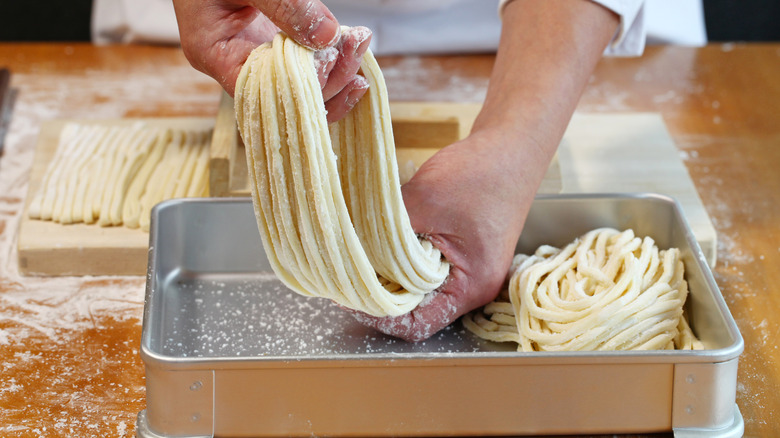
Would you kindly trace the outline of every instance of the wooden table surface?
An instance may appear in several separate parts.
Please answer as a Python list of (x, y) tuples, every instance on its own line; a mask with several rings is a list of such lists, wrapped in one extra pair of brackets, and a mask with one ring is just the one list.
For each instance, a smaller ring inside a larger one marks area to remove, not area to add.
[[(220, 90), (214, 81), (190, 68), (178, 49), (162, 47), (96, 47), (86, 44), (0, 44), (0, 64), (13, 70), (11, 85), (17, 92), (13, 116), (0, 163), (0, 436), (72, 436), (76, 437), (133, 436), (136, 414), (145, 407), (144, 370), (139, 354), (144, 282), (143, 277), (27, 278), (18, 275), (15, 244), (37, 134), (41, 121), (57, 118), (102, 118), (150, 116), (215, 116)], [(780, 109), (780, 44), (728, 44), (700, 48), (650, 47), (640, 59), (603, 59), (592, 78), (577, 110), (584, 112), (661, 112), (719, 235), (718, 264), (713, 273), (746, 341), (739, 368), (737, 402), (744, 417), (746, 436), (780, 436), (780, 353), (775, 336), (780, 336)], [(493, 56), (405, 57), (381, 59), (391, 99), (477, 102), (483, 99)]]

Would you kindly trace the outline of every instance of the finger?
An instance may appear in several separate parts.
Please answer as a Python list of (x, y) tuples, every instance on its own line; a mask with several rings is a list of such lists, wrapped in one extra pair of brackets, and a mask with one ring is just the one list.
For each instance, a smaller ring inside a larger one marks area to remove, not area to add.
[(325, 107), (327, 114), (327, 119), (328, 123), (332, 123), (341, 119), (354, 107), (367, 90), (369, 85), (365, 78), (361, 76), (356, 76), (335, 96), (325, 102)]
[(339, 25), (335, 17), (321, 1), (317, 0), (249, 0), (250, 4), (262, 12), (282, 30), (300, 44), (304, 45), (313, 49), (322, 49), (337, 43), (340, 31)]
[(324, 88), (327, 83), (330, 73), (338, 60), (339, 52), (336, 47), (329, 47), (323, 50), (319, 50), (314, 52), (315, 71), (317, 72), (319, 82), (321, 88)]
[(208, 52), (211, 60), (207, 74), (215, 78), (232, 97), (233, 95), (236, 81), (242, 67), (250, 53), (258, 46), (266, 41), (270, 41), (279, 30), (271, 21), (261, 14), (257, 14), (254, 20), (234, 38), (227, 44), (218, 43)]
[(351, 312), (358, 322), (388, 335), (412, 342), (417, 342), (427, 339), (444, 328), (466, 311), (460, 311), (461, 307), (456, 296), (445, 292), (433, 292), (431, 297), (426, 299), (416, 308), (411, 312), (400, 316), (379, 318), (355, 311)]
[(323, 98), (327, 101), (339, 93), (347, 84), (351, 82), (358, 71), (364, 54), (369, 46), (372, 34), (368, 28), (360, 26), (347, 29), (342, 34), (338, 44), (339, 53), (338, 58), (332, 68), (328, 75), (327, 80), (322, 90), (323, 94)]
[(188, 60), (194, 68), (211, 76), (232, 96), (237, 76), (249, 53), (257, 46), (272, 39), (279, 30), (271, 21), (255, 8), (244, 4), (224, 3), (216, 3), (212, 0), (173, 0), (181, 39), (181, 47)]

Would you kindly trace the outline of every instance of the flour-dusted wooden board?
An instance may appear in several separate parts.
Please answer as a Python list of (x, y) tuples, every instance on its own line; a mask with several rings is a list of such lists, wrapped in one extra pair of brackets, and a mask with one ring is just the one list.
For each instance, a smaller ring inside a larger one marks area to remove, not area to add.
[(681, 205), (685, 216), (710, 265), (715, 266), (717, 253), (717, 235), (695, 187), (667, 130), (660, 114), (654, 113), (600, 114), (574, 114), (558, 151), (562, 185), (562, 193), (626, 193), (647, 192), (663, 194), (675, 198)]
[(129, 118), (104, 120), (54, 120), (44, 122), (41, 127), (29, 181), (28, 194), (20, 223), (17, 246), (20, 272), (25, 275), (59, 276), (72, 275), (142, 275), (146, 273), (149, 234), (141, 230), (122, 227), (104, 227), (81, 224), (63, 225), (49, 221), (32, 220), (28, 216), (29, 203), (41, 184), (44, 175), (57, 147), (60, 133), (65, 124), (70, 121), (87, 124), (100, 124), (116, 126), (127, 125), (142, 121), (152, 126), (186, 129), (210, 129), (215, 125), (212, 118), (163, 118), (133, 119)]

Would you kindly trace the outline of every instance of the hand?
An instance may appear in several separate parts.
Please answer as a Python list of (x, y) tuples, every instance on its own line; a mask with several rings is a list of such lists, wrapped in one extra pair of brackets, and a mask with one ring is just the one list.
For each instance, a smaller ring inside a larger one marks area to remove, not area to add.
[(404, 187), (404, 199), (414, 230), (426, 234), (452, 265), (449, 277), (441, 288), (409, 314), (393, 318), (375, 318), (360, 314), (357, 319), (383, 332), (412, 341), (425, 339), (463, 314), (492, 300), (496, 295), (508, 272), (513, 251), (535, 192), (542, 180), (589, 76), (619, 24), (619, 17), (596, 2), (581, 0), (550, 2), (542, 0), (516, 1), (508, 3), (503, 14), (502, 35), (485, 102), (468, 138), (444, 149), (432, 157)]
[(354, 314), (360, 322), (390, 335), (412, 341), (418, 341), (429, 337), (465, 313), (493, 300), (498, 293), (507, 275), (518, 238), (538, 185), (536, 168), (526, 171), (523, 166), (537, 165), (534, 159), (524, 160), (523, 150), (533, 151), (536, 147), (528, 141), (528, 148), (510, 144), (510, 140), (496, 132), (476, 132), (464, 140), (441, 150), (427, 161), (403, 188), (404, 199), (414, 230), (426, 236), (451, 264), (450, 274), (442, 287), (410, 313), (397, 317), (376, 318), (362, 313)]
[(368, 89), (368, 83), (364, 77), (357, 74), (363, 55), (369, 47), (372, 33), (367, 27), (349, 27), (341, 33), (341, 37), (335, 46), (315, 52), (315, 65), (322, 90), (328, 123), (332, 123), (341, 119), (345, 114), (351, 110)]
[(280, 29), (301, 44), (323, 52), (316, 54), (319, 61), (318, 71), (329, 122), (337, 121), (353, 106), (365, 92), (368, 86), (365, 79), (357, 75), (360, 61), (370, 42), (371, 33), (365, 28), (353, 28), (341, 33), (337, 20), (319, 0), (174, 0), (182, 46), (185, 56), (196, 69), (214, 78), (232, 96), (234, 92), (236, 79), (244, 62), (252, 50), (259, 45), (272, 39)]

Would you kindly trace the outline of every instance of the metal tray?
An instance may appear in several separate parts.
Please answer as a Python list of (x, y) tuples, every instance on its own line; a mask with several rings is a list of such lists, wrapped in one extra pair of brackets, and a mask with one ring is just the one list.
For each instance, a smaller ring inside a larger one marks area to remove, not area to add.
[(146, 368), (147, 408), (137, 416), (138, 437), (269, 436), (423, 436), (633, 433), (674, 431), (676, 436), (742, 436), (743, 422), (735, 403), (737, 364), (744, 343), (712, 276), (705, 259), (674, 199), (645, 193), (640, 195), (561, 195), (540, 197), (535, 201), (518, 244), (518, 251), (532, 251), (541, 244), (561, 245), (596, 227), (633, 228), (638, 235), (650, 235), (661, 248), (674, 246), (682, 249), (690, 290), (688, 309), (693, 329), (708, 348), (703, 351), (520, 353), (511, 345), (479, 340), (456, 323), (421, 343), (405, 343), (365, 328), (329, 301), (298, 296), (276, 279), (263, 252), (250, 200), (246, 199), (173, 200), (160, 204), (153, 212), (141, 353)]

